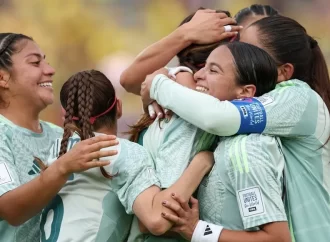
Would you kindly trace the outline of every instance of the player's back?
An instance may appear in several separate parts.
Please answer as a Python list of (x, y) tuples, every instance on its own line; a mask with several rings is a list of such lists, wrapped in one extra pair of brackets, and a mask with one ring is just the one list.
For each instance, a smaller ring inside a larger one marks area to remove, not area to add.
[[(148, 169), (149, 160), (149, 156), (143, 147), (127, 140), (122, 139), (118, 139), (119, 145), (115, 147), (108, 147), (111, 149), (118, 149), (118, 154), (107, 159), (117, 165), (104, 167), (109, 174), (119, 174), (117, 178), (112, 180), (104, 177), (99, 168), (93, 168), (83, 172), (72, 174), (65, 185), (54, 199), (43, 211), (41, 222), (41, 241), (75, 241), (101, 241), (124, 241), (129, 231), (132, 219), (132, 215), (128, 215), (125, 210), (130, 205), (130, 210), (135, 198), (132, 193), (139, 195), (139, 188), (134, 189), (130, 182), (136, 179), (142, 179), (146, 176), (140, 169)], [(49, 163), (55, 160), (59, 153), (61, 141), (61, 139), (57, 139), (51, 153), (51, 157), (49, 157)], [(68, 149), (70, 149), (81, 139), (75, 134), (69, 138)], [(138, 178), (136, 174), (143, 174), (144, 177)], [(141, 185), (141, 189), (146, 189)], [(121, 204), (125, 203), (125, 207)]]
[(328, 109), (321, 97), (304, 82), (297, 80), (292, 80), (277, 84), (276, 90), (267, 94), (269, 103), (265, 104), (264, 103), (268, 118), (266, 128), (264, 132), (280, 136), (282, 142), (284, 155), (286, 162), (284, 173), (286, 189), (285, 190), (285, 203), (289, 222), (293, 240), (301, 242), (318, 241), (326, 241), (330, 236), (330, 192), (330, 144), (328, 140), (330, 136), (330, 118)]
[(189, 164), (192, 158), (200, 151), (211, 150), (217, 140), (216, 136), (208, 133), (198, 128), (174, 114), (170, 120), (161, 120), (157, 119), (150, 125), (143, 138), (143, 145), (151, 155), (155, 165), (156, 174), (160, 181), (162, 188), (167, 188), (173, 184), (182, 174)]

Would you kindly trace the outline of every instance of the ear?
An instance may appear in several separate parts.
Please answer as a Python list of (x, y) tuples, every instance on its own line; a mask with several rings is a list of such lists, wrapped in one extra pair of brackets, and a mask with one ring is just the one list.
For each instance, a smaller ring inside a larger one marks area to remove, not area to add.
[(4, 89), (8, 89), (9, 87), (9, 83), (8, 85), (10, 77), (9, 73), (3, 70), (0, 70), (0, 87)]
[(237, 97), (238, 99), (243, 98), (247, 98), (254, 97), (254, 96), (256, 92), (256, 86), (251, 84), (249, 85), (245, 85), (239, 88), (238, 90)]
[(120, 119), (122, 116), (122, 102), (119, 98), (117, 101), (116, 107), (117, 105), (117, 110), (116, 111), (117, 115), (117, 119)]
[(294, 71), (294, 67), (293, 65), (289, 63), (286, 63), (278, 67), (278, 78), (277, 82), (279, 83), (280, 82), (286, 81), (291, 79), (293, 75)]

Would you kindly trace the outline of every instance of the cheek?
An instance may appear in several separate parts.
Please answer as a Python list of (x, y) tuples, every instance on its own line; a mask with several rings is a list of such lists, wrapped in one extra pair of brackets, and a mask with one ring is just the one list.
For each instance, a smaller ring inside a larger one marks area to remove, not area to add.
[(235, 98), (235, 86), (230, 82), (231, 81), (226, 79), (222, 79), (215, 82), (209, 83), (209, 85), (210, 95), (211, 95), (219, 99), (220, 100), (231, 100)]

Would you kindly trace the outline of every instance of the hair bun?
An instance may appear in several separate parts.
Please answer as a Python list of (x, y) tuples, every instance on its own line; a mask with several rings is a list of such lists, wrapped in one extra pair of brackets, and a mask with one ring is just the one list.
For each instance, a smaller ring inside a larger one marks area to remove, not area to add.
[(310, 47), (312, 49), (314, 49), (317, 45), (318, 47), (318, 43), (313, 37), (309, 36), (308, 36), (309, 37)]

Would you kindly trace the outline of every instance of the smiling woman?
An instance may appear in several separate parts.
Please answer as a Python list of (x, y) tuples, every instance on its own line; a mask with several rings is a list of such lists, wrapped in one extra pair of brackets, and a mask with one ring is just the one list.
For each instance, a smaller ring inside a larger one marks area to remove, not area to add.
[(37, 158), (42, 159), (48, 158), (50, 150), (55, 139), (62, 136), (62, 129), (50, 123), (38, 120), (40, 112), (53, 102), (54, 98), (52, 86), (52, 77), (56, 71), (45, 61), (45, 55), (32, 38), (21, 34), (7, 33), (0, 33), (0, 166), (0, 241), (39, 241), (39, 234), (40, 212), (56, 195), (71, 174), (91, 168), (107, 165), (107, 161), (92, 161), (97, 158), (114, 155), (116, 151), (101, 152), (100, 148), (116, 145), (115, 136), (102, 136), (87, 140), (80, 143), (67, 153), (56, 160), (46, 171), (39, 175), (40, 171)]
[[(2, 104), (7, 105), (6, 111), (9, 112), (14, 109), (28, 109), (32, 115), (38, 113), (52, 103), (54, 98), (52, 86), (52, 77), (55, 73), (55, 70), (46, 62), (44, 54), (37, 44), (29, 37), (18, 34), (1, 34), (5, 36), (2, 42), (2, 52), (0, 65), (1, 69), (0, 73), (1, 77), (0, 86), (2, 90), (1, 94)], [(26, 127), (36, 131), (40, 131), (38, 126)]]

